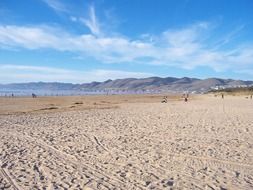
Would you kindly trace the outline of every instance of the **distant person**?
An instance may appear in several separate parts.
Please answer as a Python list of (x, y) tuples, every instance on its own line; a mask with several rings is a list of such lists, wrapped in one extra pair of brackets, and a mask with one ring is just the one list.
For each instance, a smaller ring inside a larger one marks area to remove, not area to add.
[(162, 101), (160, 102), (163, 103), (167, 103), (167, 96), (164, 96)]
[(32, 98), (37, 98), (37, 95), (33, 93), (32, 94)]
[(187, 96), (186, 98), (185, 96), (184, 101), (187, 102), (188, 100)]
[(14, 94), (12, 92), (11, 97), (14, 97)]
[(224, 99), (224, 94), (220, 95), (222, 96), (222, 99)]
[(251, 94), (250, 99), (252, 99), (252, 95)]

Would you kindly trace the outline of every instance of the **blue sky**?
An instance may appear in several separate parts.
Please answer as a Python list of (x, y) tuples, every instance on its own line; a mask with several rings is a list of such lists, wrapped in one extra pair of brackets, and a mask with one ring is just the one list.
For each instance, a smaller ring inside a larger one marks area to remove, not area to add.
[(182, 77), (186, 76), (200, 78), (216, 77), (249, 80), (253, 80), (253, 0), (247, 0), (107, 0), (96, 1), (90, 0), (0, 0), (0, 83), (43, 81), (51, 81), (79, 83), (111, 79), (133, 77), (140, 78), (152, 76), (169, 77), (167, 76)]

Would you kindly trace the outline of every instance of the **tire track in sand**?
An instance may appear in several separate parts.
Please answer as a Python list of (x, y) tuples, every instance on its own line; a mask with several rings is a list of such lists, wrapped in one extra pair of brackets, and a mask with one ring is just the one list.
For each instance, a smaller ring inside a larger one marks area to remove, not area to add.
[[(125, 189), (126, 188), (131, 188), (129, 189), (135, 188), (144, 189), (144, 187), (140, 186), (137, 184), (126, 183), (125, 179), (118, 178), (118, 177), (114, 175), (105, 174), (104, 171), (102, 173), (102, 168), (97, 167), (96, 165), (97, 170), (89, 165), (83, 163), (87, 163), (87, 160), (81, 159), (71, 155), (67, 153), (57, 149), (50, 145), (44, 142), (39, 139), (32, 137), (22, 132), (22, 136), (21, 136), (10, 131), (4, 131), (7, 133), (12, 136), (14, 136), (17, 138), (24, 138), (29, 141), (33, 141), (33, 143), (37, 143), (39, 145), (43, 147), (45, 147), (55, 153), (59, 158), (64, 160), (65, 162), (67, 158), (67, 160), (78, 168), (80, 172), (82, 172), (80, 167), (84, 168), (86, 171), (87, 169), (91, 170), (93, 176), (98, 178), (98, 182), (101, 177), (101, 176), (105, 177), (109, 179), (115, 183), (116, 181), (116, 185), (110, 183), (106, 181), (103, 181), (103, 183), (115, 188), (115, 186), (119, 185)], [(26, 127), (20, 124), (14, 124), (8, 121), (5, 122), (9, 124), (9, 125), (13, 125), (24, 128)], [(95, 176), (94, 173), (98, 173)], [(17, 132), (20, 133), (20, 132), (21, 131)], [(104, 145), (99, 145), (102, 146)]]
[(9, 182), (14, 190), (21, 190), (21, 189), (17, 184), (13, 178), (9, 175), (7, 171), (4, 171), (6, 170), (2, 167), (3, 165), (1, 159), (0, 162), (0, 166), (1, 164), (0, 171), (0, 172), (2, 175), (6, 180), (7, 181)]

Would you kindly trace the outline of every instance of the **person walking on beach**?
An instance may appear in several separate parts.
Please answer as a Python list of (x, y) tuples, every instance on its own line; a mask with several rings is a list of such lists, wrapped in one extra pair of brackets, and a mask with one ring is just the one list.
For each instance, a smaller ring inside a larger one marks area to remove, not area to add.
[(190, 94), (186, 93), (182, 95), (182, 97), (184, 100), (184, 102), (187, 102), (189, 97), (189, 95)]
[(164, 96), (162, 102), (163, 103), (167, 103), (167, 96)]
[(32, 98), (37, 98), (37, 95), (33, 93), (32, 94)]
[(224, 94), (222, 93), (221, 97), (222, 95), (222, 99), (224, 99)]

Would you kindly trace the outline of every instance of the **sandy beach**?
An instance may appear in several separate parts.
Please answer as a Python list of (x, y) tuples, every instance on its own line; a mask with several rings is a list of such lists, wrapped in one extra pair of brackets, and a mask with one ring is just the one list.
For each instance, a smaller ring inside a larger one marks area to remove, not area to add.
[(168, 103), (161, 103), (162, 96), (137, 96), (130, 96), (58, 97), (30, 98), (0, 98), (0, 189), (28, 190), (39, 189), (120, 189), (125, 190), (136, 189), (179, 189), (226, 190), (253, 189), (253, 100), (244, 97), (226, 96), (224, 100), (219, 97), (205, 95), (192, 98), (186, 103), (178, 97), (169, 97)]

